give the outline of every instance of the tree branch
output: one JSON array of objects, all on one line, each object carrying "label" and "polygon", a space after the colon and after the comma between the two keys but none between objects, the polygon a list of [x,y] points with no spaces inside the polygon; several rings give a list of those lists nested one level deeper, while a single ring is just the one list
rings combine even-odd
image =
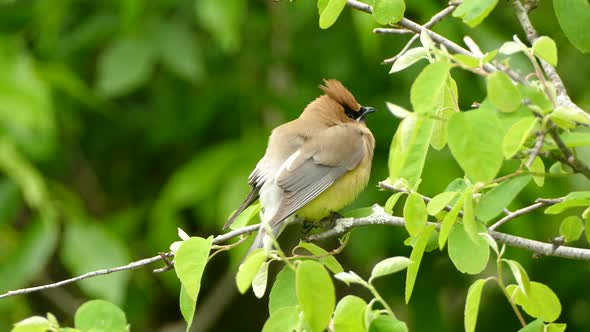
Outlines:
[{"label": "tree branch", "polygon": [[[129,263],[129,264],[117,267],[98,270],[86,273],[82,275],[50,284],[27,288],[9,291],[0,295],[0,299],[12,296],[25,294],[44,290],[63,286],[80,280],[87,279],[122,271],[135,269],[163,260],[161,255],[151,257]],[[218,244],[240,235],[247,234],[257,231],[261,225],[257,224],[258,225],[249,225],[215,237],[212,242],[214,244]],[[163,254],[167,257],[174,257],[174,252],[170,252]]]},{"label": "tree branch", "polygon": [[517,210],[513,212],[509,212],[506,216],[495,223],[491,226],[489,228],[490,231],[493,231],[507,222],[520,216],[531,212],[541,207],[556,204],[564,200],[562,198],[555,199],[538,199],[536,203],[521,209]]},{"label": "tree branch", "polygon": [[[538,255],[552,256],[580,260],[590,260],[590,249],[586,249],[564,246],[557,246],[551,244],[490,230],[489,233],[495,240],[506,245],[525,249],[533,252]],[[316,241],[341,235],[357,227],[361,227],[371,225],[387,225],[399,227],[405,227],[405,223],[403,218],[392,216],[384,212],[382,207],[375,205],[373,214],[369,216],[360,218],[343,218],[336,220],[336,224],[334,228],[321,233],[310,236],[307,240]],[[438,229],[441,223],[428,222],[429,225],[433,225]]]}]

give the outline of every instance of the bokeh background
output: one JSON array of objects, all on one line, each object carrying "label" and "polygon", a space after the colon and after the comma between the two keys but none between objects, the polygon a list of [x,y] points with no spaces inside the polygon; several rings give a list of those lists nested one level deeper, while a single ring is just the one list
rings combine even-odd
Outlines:
[{"label": "bokeh background", "polygon": [[[369,15],[346,8],[338,22],[328,30],[319,30],[316,1],[226,0],[0,0],[0,279],[0,292],[31,285],[45,284],[99,268],[120,265],[164,251],[177,239],[176,226],[195,236],[218,235],[225,220],[247,192],[247,176],[263,153],[270,129],[297,116],[307,103],[319,95],[321,78],[338,78],[365,104],[382,110],[366,120],[377,140],[371,183],[351,209],[384,203],[389,194],[378,191],[377,182],[386,178],[389,146],[398,122],[384,107],[387,100],[409,108],[409,87],[424,63],[391,76],[381,61],[396,54],[410,37],[373,34],[374,21]],[[150,268],[120,273],[47,291],[0,300],[0,331],[9,331],[11,324],[31,315],[52,312],[66,325],[71,325],[76,308],[87,299],[104,298],[122,306],[134,331],[183,331],[183,324],[178,307],[179,284],[173,271],[153,275]],[[425,254],[410,305],[403,304],[404,276],[400,274],[378,280],[377,287],[412,331],[462,331],[463,308],[467,287],[474,279],[455,270],[445,251]],[[267,299],[258,300],[250,293],[238,296],[233,278],[246,246],[216,256],[206,268],[193,331],[258,331],[267,317]],[[559,294],[563,307],[561,319],[572,332],[590,330],[589,263],[553,258],[533,258],[529,252],[509,248],[506,256],[520,260],[534,280],[546,283]],[[559,69],[572,99],[583,108],[590,109],[590,94],[586,93],[590,61],[570,45],[559,28],[550,1],[542,1],[530,17],[540,32],[556,39],[559,49]],[[346,269],[366,276],[377,261],[392,255],[409,255],[411,249],[403,245],[406,230],[384,226],[356,229],[346,250],[338,257]],[[509,3],[502,0],[488,19],[476,29],[469,29],[456,18],[447,18],[434,29],[459,43],[467,33],[487,52],[522,32]],[[490,283],[484,291],[477,331],[516,331],[519,323],[497,288]],[[462,173],[447,149],[430,152],[420,189],[424,195],[434,195]],[[578,176],[550,178],[542,189],[530,183],[511,208],[530,204],[536,197],[553,197],[588,188],[588,181]],[[535,213],[506,225],[502,230],[544,241],[556,235],[561,217]],[[486,95],[483,79],[457,70],[452,73],[459,86],[460,104],[463,110]],[[407,17],[422,23],[445,6],[444,1],[407,1]],[[369,297],[363,289],[338,285],[339,297],[348,292]],[[517,58],[511,65],[529,73],[526,61]],[[296,238],[300,231],[294,228],[284,238]],[[573,245],[588,247],[583,239]],[[507,162],[506,170],[516,167]]]}]

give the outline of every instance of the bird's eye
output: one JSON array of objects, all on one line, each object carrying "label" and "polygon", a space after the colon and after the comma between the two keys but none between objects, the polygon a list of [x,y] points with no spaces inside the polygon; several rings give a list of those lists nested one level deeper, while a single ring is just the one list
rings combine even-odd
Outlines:
[{"label": "bird's eye", "polygon": [[344,111],[345,113],[350,119],[355,120],[358,116],[359,115],[357,111],[355,111],[352,109],[347,105],[343,105]]}]

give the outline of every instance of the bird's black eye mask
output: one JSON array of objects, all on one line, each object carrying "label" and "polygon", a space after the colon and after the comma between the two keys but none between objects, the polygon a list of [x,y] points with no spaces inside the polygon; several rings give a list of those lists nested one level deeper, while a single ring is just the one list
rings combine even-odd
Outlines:
[{"label": "bird's black eye mask", "polygon": [[351,119],[354,120],[358,119],[359,113],[358,111],[355,111],[347,105],[342,105],[344,109],[345,114]]}]

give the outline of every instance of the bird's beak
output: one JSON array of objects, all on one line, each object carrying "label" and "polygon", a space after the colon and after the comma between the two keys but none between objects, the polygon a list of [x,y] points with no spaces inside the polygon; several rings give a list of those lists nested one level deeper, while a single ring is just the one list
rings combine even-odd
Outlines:
[{"label": "bird's beak", "polygon": [[366,115],[372,113],[376,111],[376,109],[372,107],[361,107],[359,111],[360,114],[358,118],[357,117],[357,121],[363,121]]}]

